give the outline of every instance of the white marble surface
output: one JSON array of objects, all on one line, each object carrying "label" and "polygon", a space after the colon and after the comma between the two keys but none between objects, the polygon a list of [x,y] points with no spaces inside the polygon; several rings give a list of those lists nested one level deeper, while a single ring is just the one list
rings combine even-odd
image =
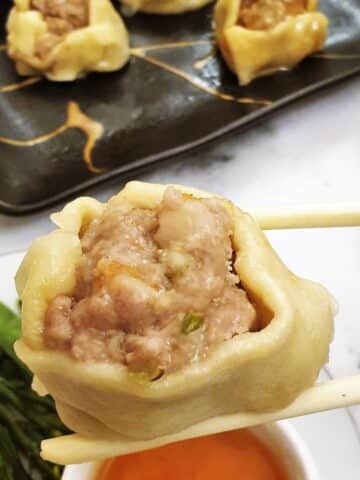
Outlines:
[{"label": "white marble surface", "polygon": [[[360,78],[355,78],[296,103],[257,125],[247,132],[221,140],[198,153],[189,154],[174,161],[171,165],[152,169],[151,173],[139,177],[146,181],[183,183],[223,194],[242,207],[301,203],[308,202],[360,201],[360,139],[359,130],[360,108]],[[360,371],[360,296],[358,292],[360,265],[360,227],[347,229],[282,231],[269,233],[269,238],[282,257],[296,273],[323,282],[339,301],[340,311],[336,321],[336,334],[332,347],[329,365],[331,372],[336,376],[349,375]],[[36,215],[20,218],[9,218],[0,216],[0,254],[24,249],[35,236],[49,231],[48,211]],[[122,187],[117,180],[110,185],[89,192],[99,198],[104,199]],[[355,413],[360,426],[360,407]]]}]

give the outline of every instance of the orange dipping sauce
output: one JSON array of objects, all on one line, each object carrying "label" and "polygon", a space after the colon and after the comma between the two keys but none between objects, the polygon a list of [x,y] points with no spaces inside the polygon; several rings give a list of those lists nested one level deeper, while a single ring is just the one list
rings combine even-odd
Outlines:
[{"label": "orange dipping sauce", "polygon": [[184,441],[142,452],[130,454],[105,461],[97,475],[96,480],[290,480],[271,451],[265,446],[248,430],[237,430]]}]

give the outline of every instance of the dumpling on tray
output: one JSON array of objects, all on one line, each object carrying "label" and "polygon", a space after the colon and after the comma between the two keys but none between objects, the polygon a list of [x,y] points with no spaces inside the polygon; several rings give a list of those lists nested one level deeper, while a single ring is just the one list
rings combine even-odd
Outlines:
[{"label": "dumpling on tray", "polygon": [[256,77],[294,66],[307,56],[323,47],[327,34],[328,21],[324,14],[317,11],[317,0],[218,0],[215,9],[215,24],[217,44],[229,68],[237,75],[240,84],[245,85],[249,83]]},{"label": "dumpling on tray", "polygon": [[129,60],[129,51],[128,36],[125,25],[109,0],[15,0],[15,4],[10,12],[7,24],[7,50],[10,57],[14,60],[17,72],[21,75],[43,75],[51,80],[62,81],[70,81],[82,76],[91,71],[105,72],[119,69]]},{"label": "dumpling on tray", "polygon": [[[16,344],[16,352],[34,373],[36,388],[53,396],[60,416],[67,426],[84,437],[111,438],[150,439],[175,432],[214,416],[238,412],[263,412],[283,408],[315,382],[320,369],[327,360],[332,333],[334,312],[332,298],[322,286],[294,275],[282,263],[251,216],[224,199],[191,188],[131,182],[106,204],[84,197],[70,203],[52,218],[59,229],[33,242],[17,274],[16,283],[22,302],[22,337]],[[56,462],[68,463],[66,447],[57,452]]]}]

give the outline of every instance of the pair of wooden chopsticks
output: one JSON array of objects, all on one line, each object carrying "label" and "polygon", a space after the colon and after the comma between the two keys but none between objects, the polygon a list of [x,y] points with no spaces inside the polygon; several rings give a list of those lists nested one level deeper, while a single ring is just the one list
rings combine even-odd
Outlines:
[{"label": "pair of wooden chopsticks", "polygon": [[80,463],[102,459],[150,449],[178,441],[241,428],[253,426],[304,415],[352,405],[360,403],[360,375],[355,376],[327,381],[316,385],[303,392],[292,404],[283,409],[274,412],[258,414],[244,413],[214,417],[192,426],[175,434],[168,435],[149,440],[131,440],[119,437],[101,439],[74,434],[43,441],[41,455],[44,459],[63,464],[65,458],[67,463]]}]

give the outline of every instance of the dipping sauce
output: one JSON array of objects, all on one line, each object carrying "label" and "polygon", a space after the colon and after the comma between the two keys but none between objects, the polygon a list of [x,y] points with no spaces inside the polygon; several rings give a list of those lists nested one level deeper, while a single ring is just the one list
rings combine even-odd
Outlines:
[{"label": "dipping sauce", "polygon": [[264,445],[248,430],[237,430],[184,441],[138,453],[130,454],[105,461],[95,480],[290,480],[279,462],[271,451]]}]

